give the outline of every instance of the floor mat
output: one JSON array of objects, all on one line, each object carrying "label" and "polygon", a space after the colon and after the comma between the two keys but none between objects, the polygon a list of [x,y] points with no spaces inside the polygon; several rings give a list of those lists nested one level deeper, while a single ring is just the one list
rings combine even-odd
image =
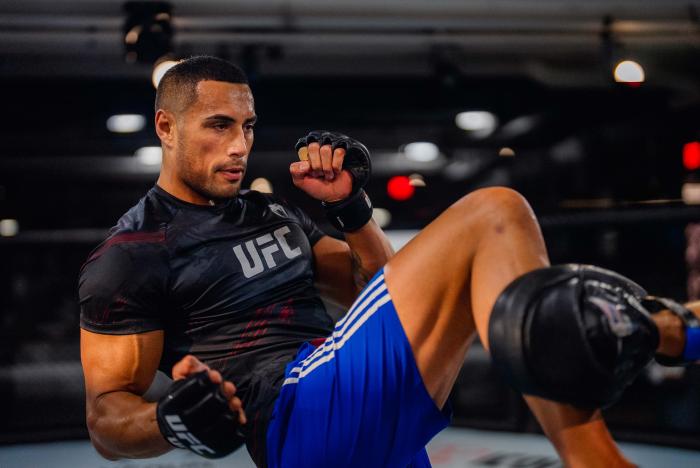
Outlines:
[{"label": "floor mat", "polygon": [[[439,468],[501,467],[506,468],[552,468],[562,466],[545,437],[537,435],[496,432],[457,428],[448,428],[433,439],[427,449],[434,467]],[[254,466],[244,448],[223,459],[208,460],[183,450],[176,450],[157,458],[142,460],[127,460],[112,462],[102,459],[94,450],[88,441],[68,441],[62,442],[0,446],[0,468],[36,468],[40,467],[65,468],[236,468],[253,468]],[[640,444],[621,443],[622,450],[634,462],[644,468],[700,468],[700,451],[694,451]]]}]

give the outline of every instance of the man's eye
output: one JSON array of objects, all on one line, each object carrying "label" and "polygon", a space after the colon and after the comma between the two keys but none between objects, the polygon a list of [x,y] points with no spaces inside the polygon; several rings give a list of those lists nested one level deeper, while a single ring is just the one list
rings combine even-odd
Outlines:
[{"label": "man's eye", "polygon": [[228,126],[229,125],[225,124],[221,123],[223,124],[217,124],[213,125],[213,129],[214,128],[218,130],[225,130]]},{"label": "man's eye", "polygon": [[254,124],[247,124],[245,127],[246,130],[251,131],[254,129]]}]

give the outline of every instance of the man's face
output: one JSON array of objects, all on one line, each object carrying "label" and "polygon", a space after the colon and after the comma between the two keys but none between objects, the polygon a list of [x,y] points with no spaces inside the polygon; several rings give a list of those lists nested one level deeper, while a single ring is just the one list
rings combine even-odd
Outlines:
[{"label": "man's face", "polygon": [[175,143],[174,166],[177,176],[195,194],[202,197],[202,201],[229,198],[238,194],[246,168],[248,156],[252,147],[254,138],[253,129],[256,119],[253,96],[248,85],[216,81],[200,81],[197,86],[197,98],[187,109],[181,112],[177,119],[177,139]]}]

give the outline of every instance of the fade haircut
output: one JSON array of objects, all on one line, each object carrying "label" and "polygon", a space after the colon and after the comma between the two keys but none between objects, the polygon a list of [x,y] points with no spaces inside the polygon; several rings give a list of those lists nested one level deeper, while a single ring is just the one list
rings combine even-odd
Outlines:
[{"label": "fade haircut", "polygon": [[220,81],[238,84],[248,84],[248,80],[243,70],[237,66],[225,60],[211,56],[194,56],[180,62],[167,71],[159,83],[156,91],[155,108],[156,113],[160,108],[177,114],[187,109],[197,98],[196,88],[198,83],[205,80]]}]

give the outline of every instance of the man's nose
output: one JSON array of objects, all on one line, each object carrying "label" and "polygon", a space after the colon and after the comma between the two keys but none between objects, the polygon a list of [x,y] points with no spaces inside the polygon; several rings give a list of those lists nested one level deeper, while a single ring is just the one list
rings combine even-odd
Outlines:
[{"label": "man's nose", "polygon": [[240,157],[248,155],[248,147],[245,135],[242,129],[237,131],[234,137],[229,146],[228,151],[229,156]]}]

